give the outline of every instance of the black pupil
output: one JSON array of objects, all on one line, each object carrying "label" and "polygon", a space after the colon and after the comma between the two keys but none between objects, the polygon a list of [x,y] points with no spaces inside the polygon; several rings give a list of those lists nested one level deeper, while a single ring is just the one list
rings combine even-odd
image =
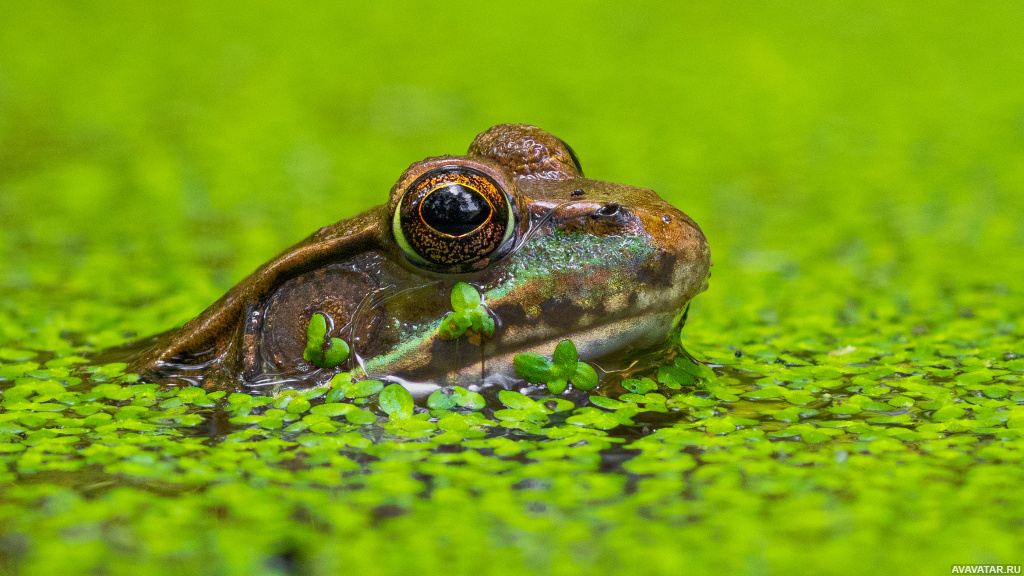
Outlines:
[{"label": "black pupil", "polygon": [[487,220],[491,213],[491,207],[484,197],[478,192],[458,184],[451,184],[441,188],[437,189],[428,195],[421,203],[421,213],[425,223],[439,232],[453,236],[457,236],[471,232],[476,229]]}]

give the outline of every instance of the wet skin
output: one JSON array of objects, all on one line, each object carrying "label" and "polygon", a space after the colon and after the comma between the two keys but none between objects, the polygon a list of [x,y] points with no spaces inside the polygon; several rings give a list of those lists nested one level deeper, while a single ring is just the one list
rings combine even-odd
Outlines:
[{"label": "wet skin", "polygon": [[[583,360],[596,360],[614,353],[630,353],[661,344],[678,325],[688,300],[706,288],[711,263],[707,240],[695,222],[650,190],[585,178],[573,151],[560,139],[529,125],[498,125],[477,136],[466,155],[429,158],[411,165],[392,188],[389,203],[323,228],[259,268],[191,322],[150,340],[131,360],[129,368],[175,381],[225,389],[292,383],[318,385],[345,370],[358,377],[394,377],[407,383],[462,384],[513,377],[512,358],[520,352],[551,353],[558,340],[573,339]],[[471,329],[463,337],[445,340],[437,331],[452,308],[450,290],[460,280],[478,289],[497,326],[489,338]],[[304,359],[309,321],[317,313],[327,317],[327,339],[340,338],[352,348],[347,360],[334,368],[322,368]]]}]

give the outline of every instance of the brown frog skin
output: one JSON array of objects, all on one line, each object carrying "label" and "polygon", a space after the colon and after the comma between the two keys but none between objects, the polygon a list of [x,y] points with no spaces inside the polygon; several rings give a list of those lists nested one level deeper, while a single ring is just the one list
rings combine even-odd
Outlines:
[{"label": "brown frog skin", "polygon": [[[481,378],[515,378],[511,359],[520,352],[550,354],[559,340],[573,339],[584,362],[660,345],[678,325],[688,301],[706,288],[711,264],[708,244],[698,224],[650,190],[585,178],[573,150],[561,140],[534,126],[504,123],[476,136],[466,155],[432,157],[411,165],[392,188],[388,203],[321,229],[256,270],[184,327],[153,337],[129,362],[130,369],[177,383],[224,389],[285,385],[320,386],[337,373],[440,385],[480,383]],[[490,338],[472,329],[460,338],[444,340],[437,331],[451,309],[450,290],[460,280],[477,288],[496,326]],[[327,339],[340,338],[351,347],[351,356],[335,368],[322,368],[303,358],[310,319],[320,313],[327,319]]]}]

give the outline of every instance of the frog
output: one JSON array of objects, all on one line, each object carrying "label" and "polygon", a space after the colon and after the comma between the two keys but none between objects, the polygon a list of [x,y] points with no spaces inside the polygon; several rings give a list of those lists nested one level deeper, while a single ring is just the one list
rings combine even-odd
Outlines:
[{"label": "frog", "polygon": [[[195,318],[136,347],[128,368],[182,384],[229,390],[324,385],[340,373],[363,379],[390,379],[421,391],[442,387],[516,381],[514,357],[526,353],[550,355],[560,341],[572,340],[580,361],[600,363],[601,358],[622,357],[660,346],[680,327],[690,301],[707,288],[711,265],[708,241],[696,222],[650,189],[586,178],[576,152],[563,140],[530,124],[498,124],[474,137],[465,155],[441,155],[414,162],[397,178],[386,203],[320,229],[259,267]],[[452,327],[453,307],[468,294],[476,316],[472,326]]]}]

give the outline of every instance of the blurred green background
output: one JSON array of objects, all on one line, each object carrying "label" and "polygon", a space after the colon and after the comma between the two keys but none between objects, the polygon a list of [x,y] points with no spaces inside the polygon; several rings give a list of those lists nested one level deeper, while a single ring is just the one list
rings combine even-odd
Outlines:
[{"label": "blurred green background", "polygon": [[[823,311],[871,287],[908,289],[969,282],[999,284],[1024,272],[1019,252],[1024,244],[1024,52],[1019,45],[1024,13],[1016,2],[807,3],[803,2],[345,3],[24,3],[0,4],[0,282],[5,300],[38,329],[77,331],[98,345],[119,340],[121,331],[154,332],[188,319],[266,259],[320,227],[381,202],[404,167],[428,155],[463,152],[475,134],[498,122],[529,122],[571,142],[590,177],[653,188],[700,222],[710,239],[716,266],[711,291],[701,298],[726,314],[744,315],[737,305],[756,297],[744,287],[752,276],[773,278],[771,303],[782,314],[820,302],[786,283],[794,274],[813,275]],[[0,337],[18,338],[20,330],[7,325]]]}]

